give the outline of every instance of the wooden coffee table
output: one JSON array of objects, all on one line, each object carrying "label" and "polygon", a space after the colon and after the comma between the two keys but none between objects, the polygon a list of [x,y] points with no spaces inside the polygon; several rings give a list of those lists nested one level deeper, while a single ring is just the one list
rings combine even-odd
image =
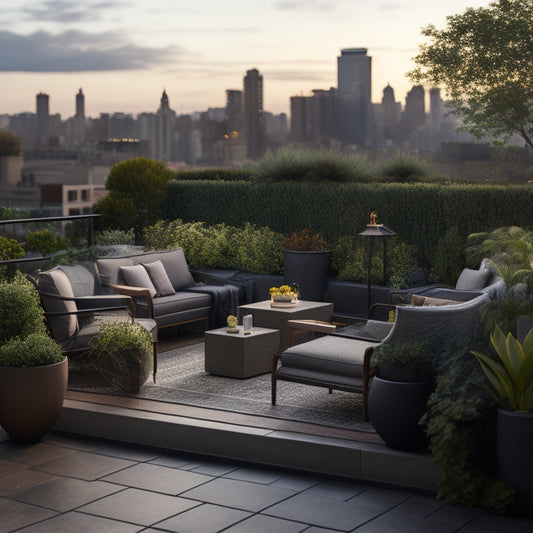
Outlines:
[{"label": "wooden coffee table", "polygon": [[302,300],[298,301],[295,305],[284,307],[271,307],[269,300],[239,306],[239,317],[241,322],[244,315],[251,314],[253,317],[253,325],[268,328],[280,330],[280,346],[281,350],[285,350],[288,346],[289,340],[289,331],[288,320],[306,319],[330,321],[333,313],[333,303],[327,302],[318,302]]}]

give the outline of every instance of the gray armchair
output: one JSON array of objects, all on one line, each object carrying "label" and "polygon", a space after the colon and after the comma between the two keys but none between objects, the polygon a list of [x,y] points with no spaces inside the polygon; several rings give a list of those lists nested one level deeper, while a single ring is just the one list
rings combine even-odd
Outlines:
[{"label": "gray armchair", "polygon": [[74,355],[88,350],[90,340],[99,334],[102,323],[133,320],[139,323],[152,334],[153,346],[153,378],[155,382],[157,369],[157,325],[155,321],[150,319],[132,319],[132,301],[129,296],[119,295],[94,295],[94,276],[81,265],[57,267],[39,274],[37,284],[49,332],[67,355]]}]

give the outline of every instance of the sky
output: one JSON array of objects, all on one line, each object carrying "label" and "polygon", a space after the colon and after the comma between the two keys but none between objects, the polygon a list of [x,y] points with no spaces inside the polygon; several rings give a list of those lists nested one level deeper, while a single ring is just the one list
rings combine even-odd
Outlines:
[{"label": "sky", "polygon": [[167,92],[171,108],[179,114],[186,114],[212,107],[225,107],[225,89],[241,89],[246,71],[256,67],[263,76],[264,110],[276,113],[290,112],[290,96],[311,94],[312,89],[327,89],[337,86],[337,58],[343,48],[367,48],[372,60],[372,102],[381,102],[383,88],[389,83],[394,88],[396,100],[405,103],[405,97],[412,84],[404,75],[415,66],[412,60],[423,40],[420,29],[429,24],[444,28],[447,16],[462,13],[467,7],[487,7],[491,0],[448,0],[440,2],[421,0],[83,0],[0,0],[0,115],[36,111],[36,93],[43,92],[50,95],[50,114],[60,113],[63,119],[75,115],[75,95],[81,87],[85,96],[85,116],[98,117],[100,113],[124,112],[134,114],[157,111],[163,90]]}]

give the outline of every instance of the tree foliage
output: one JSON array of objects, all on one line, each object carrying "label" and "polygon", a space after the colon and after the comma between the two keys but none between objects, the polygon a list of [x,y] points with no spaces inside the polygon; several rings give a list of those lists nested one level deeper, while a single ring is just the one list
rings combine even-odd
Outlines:
[{"label": "tree foliage", "polygon": [[21,151],[21,145],[20,140],[18,136],[4,129],[0,129],[0,157],[5,156],[16,156],[20,155]]},{"label": "tree foliage", "polygon": [[95,204],[94,211],[102,214],[102,221],[105,227],[127,231],[133,228],[137,245],[141,242],[143,228],[154,223],[162,217],[167,182],[173,175],[164,163],[144,158],[136,158],[124,161],[112,167],[106,181],[106,187],[110,192]]},{"label": "tree foliage", "polygon": [[529,147],[533,147],[533,0],[498,0],[487,7],[466,9],[464,13],[447,17],[447,27],[438,30],[433,24],[422,29],[422,33],[429,41],[419,46],[419,53],[414,59],[416,67],[409,75],[414,82],[443,87],[450,99],[453,112],[462,119],[464,129],[478,137],[494,136],[506,142],[515,133],[521,136]]}]

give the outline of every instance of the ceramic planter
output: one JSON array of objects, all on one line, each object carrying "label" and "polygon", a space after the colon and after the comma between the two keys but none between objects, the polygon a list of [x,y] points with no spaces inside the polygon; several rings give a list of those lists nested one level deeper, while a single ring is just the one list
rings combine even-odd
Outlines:
[{"label": "ceramic planter", "polygon": [[18,441],[36,441],[41,439],[53,425],[61,410],[67,385],[68,375],[68,359],[66,358],[61,362],[50,365],[31,367],[0,367],[0,424],[12,439]]},{"label": "ceramic planter", "polygon": [[408,451],[414,451],[427,448],[428,440],[422,428],[418,422],[426,410],[427,401],[434,388],[434,381],[430,380],[414,382],[389,381],[378,377],[374,377],[371,384],[368,402],[369,418],[376,431],[390,448]]},{"label": "ceramic planter", "polygon": [[497,413],[497,460],[499,477],[516,491],[515,504],[516,512],[533,517],[533,412],[521,412],[499,409]]},{"label": "ceramic planter", "polygon": [[284,277],[285,281],[288,285],[299,284],[300,299],[310,301],[324,301],[325,292],[327,283],[327,275],[329,271],[331,251],[302,251],[284,250]]}]

